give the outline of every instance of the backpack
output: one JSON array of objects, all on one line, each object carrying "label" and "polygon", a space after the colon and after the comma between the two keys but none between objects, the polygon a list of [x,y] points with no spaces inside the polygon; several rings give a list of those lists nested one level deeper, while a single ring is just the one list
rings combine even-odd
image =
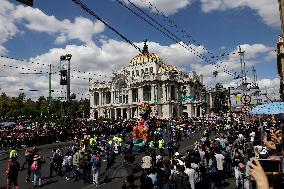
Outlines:
[{"label": "backpack", "polygon": [[36,161],[34,161],[31,166],[31,171],[33,171],[33,172],[39,169],[38,162]]}]

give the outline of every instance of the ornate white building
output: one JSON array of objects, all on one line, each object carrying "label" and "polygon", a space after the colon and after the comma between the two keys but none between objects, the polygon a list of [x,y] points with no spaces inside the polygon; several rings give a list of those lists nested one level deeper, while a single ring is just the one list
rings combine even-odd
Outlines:
[{"label": "ornate white building", "polygon": [[156,54],[148,52],[148,47],[145,43],[142,53],[133,58],[128,66],[118,71],[113,73],[112,81],[108,82],[96,82],[90,86],[91,99],[90,100],[90,111],[91,119],[95,119],[99,117],[107,117],[115,119],[120,118],[128,118],[139,117],[138,105],[143,102],[147,102],[151,104],[152,108],[152,116],[156,116],[159,118],[179,117],[183,115],[192,117],[201,115],[200,100],[201,92],[203,88],[203,79],[202,75],[198,75],[194,72],[186,73],[173,66],[164,64],[161,58]]}]

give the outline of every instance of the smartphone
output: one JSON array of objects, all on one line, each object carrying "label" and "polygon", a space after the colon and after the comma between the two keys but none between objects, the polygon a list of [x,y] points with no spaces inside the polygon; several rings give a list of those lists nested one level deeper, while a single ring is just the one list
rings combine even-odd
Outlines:
[{"label": "smartphone", "polygon": [[266,132],[267,140],[267,141],[271,141],[271,138],[270,129],[266,129],[265,132]]},{"label": "smartphone", "polygon": [[264,171],[264,172],[269,173],[282,173],[282,162],[280,161],[265,159],[260,159],[257,161],[259,161]]}]

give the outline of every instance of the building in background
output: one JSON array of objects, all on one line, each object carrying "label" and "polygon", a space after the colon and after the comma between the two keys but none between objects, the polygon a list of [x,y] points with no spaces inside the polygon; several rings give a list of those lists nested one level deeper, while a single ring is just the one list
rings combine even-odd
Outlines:
[{"label": "building in background", "polygon": [[160,118],[165,118],[185,116],[193,117],[194,116],[199,116],[203,113],[205,113],[201,101],[202,91],[204,91],[202,75],[198,75],[194,72],[187,73],[180,70],[176,67],[171,65],[166,65],[158,55],[153,53],[148,53],[148,47],[145,40],[144,47],[142,53],[133,58],[128,66],[123,68],[118,71],[113,73],[112,80],[108,82],[96,82],[90,86],[91,99],[90,100],[90,111],[91,119],[95,119],[101,117],[106,117],[114,119],[123,118],[127,119],[132,118],[139,117],[138,105],[144,102],[150,103],[152,107],[152,116],[156,116]]},{"label": "building in background", "polygon": [[284,79],[283,81],[284,73],[284,44],[283,40],[284,36],[283,31],[284,33],[284,0],[278,0],[279,4],[280,17],[281,23],[282,35],[280,36],[279,37],[277,44],[277,63],[278,73],[280,77],[280,97],[283,102],[284,100]]}]

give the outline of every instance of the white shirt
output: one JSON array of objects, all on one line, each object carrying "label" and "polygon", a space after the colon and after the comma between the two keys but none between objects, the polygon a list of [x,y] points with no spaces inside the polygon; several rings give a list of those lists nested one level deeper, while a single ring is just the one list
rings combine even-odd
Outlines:
[{"label": "white shirt", "polygon": [[253,132],[250,133],[250,141],[253,142],[254,142],[255,134],[254,130]]},{"label": "white shirt", "polygon": [[143,169],[147,169],[151,168],[152,162],[152,158],[149,156],[144,156],[142,159],[142,167]]},{"label": "white shirt", "polygon": [[184,174],[187,174],[189,178],[189,181],[191,185],[191,189],[195,189],[195,177],[194,179],[195,174],[195,170],[191,168],[190,170],[190,168],[186,168],[184,172],[186,173]]},{"label": "white shirt", "polygon": [[219,170],[223,170],[224,156],[221,154],[216,154],[215,156],[217,163],[217,169]]}]

